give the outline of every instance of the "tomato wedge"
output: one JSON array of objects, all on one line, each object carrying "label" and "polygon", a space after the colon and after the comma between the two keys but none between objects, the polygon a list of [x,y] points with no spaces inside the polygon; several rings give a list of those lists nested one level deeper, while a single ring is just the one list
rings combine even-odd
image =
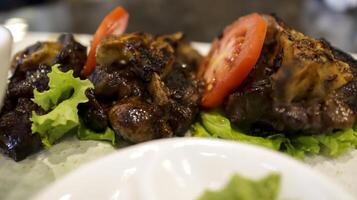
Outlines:
[{"label": "tomato wedge", "polygon": [[203,61],[198,72],[198,77],[202,79],[205,83],[205,91],[202,99],[201,106],[208,108],[213,108],[219,106],[227,95],[239,86],[247,76],[259,59],[264,42],[267,29],[267,22],[258,13],[254,13],[240,18],[225,28],[221,37],[213,41],[212,46],[208,55]]},{"label": "tomato wedge", "polygon": [[129,15],[127,11],[122,7],[116,7],[116,8],[107,15],[106,15],[96,31],[92,41],[87,60],[82,72],[82,76],[85,77],[89,76],[93,71],[96,65],[95,55],[96,53],[96,48],[97,46],[103,38],[109,35],[116,34],[121,34],[125,31],[129,19]]}]

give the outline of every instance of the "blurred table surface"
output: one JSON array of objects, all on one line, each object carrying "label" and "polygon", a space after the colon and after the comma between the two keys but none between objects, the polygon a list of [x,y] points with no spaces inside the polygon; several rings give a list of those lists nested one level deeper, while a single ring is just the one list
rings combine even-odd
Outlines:
[{"label": "blurred table surface", "polygon": [[4,23],[7,19],[17,17],[23,18],[29,23],[29,31],[54,32],[93,33],[103,17],[107,13],[116,6],[121,5],[125,7],[130,13],[130,20],[128,31],[144,31],[157,34],[162,33],[169,33],[179,31],[183,31],[186,35],[188,40],[208,42],[212,40],[224,27],[238,17],[252,12],[271,13],[275,13],[284,20],[291,26],[309,35],[319,38],[325,38],[334,45],[346,51],[357,52],[357,9],[344,12],[335,12],[330,9],[324,4],[322,0],[219,0],[159,0],[67,0],[61,1],[49,0],[37,0],[39,4],[22,6],[13,3],[20,0],[0,0],[14,5],[11,7],[4,3],[0,3],[0,23]]}]

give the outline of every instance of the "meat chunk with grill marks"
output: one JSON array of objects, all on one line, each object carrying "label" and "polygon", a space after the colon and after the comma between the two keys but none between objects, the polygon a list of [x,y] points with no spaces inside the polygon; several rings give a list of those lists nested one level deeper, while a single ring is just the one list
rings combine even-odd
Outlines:
[{"label": "meat chunk with grill marks", "polygon": [[58,41],[50,41],[38,42],[30,46],[16,54],[12,62],[11,67],[14,72],[13,78],[21,75],[27,72],[32,70],[36,70],[40,64],[50,66],[54,64],[61,64],[62,71],[67,71],[73,68],[75,76],[78,76],[86,60],[87,56],[86,51],[86,47],[77,42],[71,34],[63,34],[59,36]]},{"label": "meat chunk with grill marks", "polygon": [[111,36],[103,40],[98,46],[96,56],[97,66],[89,79],[95,84],[95,93],[96,97],[106,108],[111,126],[118,135],[134,143],[146,141],[152,139],[182,135],[186,132],[198,113],[198,106],[200,98],[199,82],[196,79],[196,68],[202,57],[189,45],[182,40],[182,34],[178,33],[170,35],[155,36],[144,33],[132,33],[119,36]]},{"label": "meat chunk with grill marks", "polygon": [[233,122],[251,130],[263,130],[280,131],[293,134],[298,133],[315,134],[353,127],[356,116],[356,110],[357,92],[355,88],[357,64],[355,60],[346,54],[334,48],[324,40],[318,40],[307,36],[287,26],[280,20],[273,16],[263,15],[268,24],[268,31],[260,59],[248,77],[237,90],[227,98],[225,105],[225,111]]}]

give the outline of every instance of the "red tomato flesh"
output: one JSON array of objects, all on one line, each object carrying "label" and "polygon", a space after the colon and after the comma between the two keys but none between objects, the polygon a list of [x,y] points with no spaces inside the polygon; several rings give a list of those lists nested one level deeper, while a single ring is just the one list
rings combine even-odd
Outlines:
[{"label": "red tomato flesh", "polygon": [[106,37],[106,36],[115,34],[119,35],[125,32],[129,18],[129,14],[128,13],[124,8],[120,7],[116,7],[116,8],[107,15],[106,15],[96,31],[92,41],[86,63],[82,71],[82,76],[85,77],[89,76],[93,71],[96,65],[95,55],[96,53],[96,49],[101,40]]},{"label": "red tomato flesh", "polygon": [[267,23],[259,14],[255,13],[240,18],[224,29],[222,37],[213,41],[212,46],[209,53],[200,66],[198,77],[202,79],[205,83],[205,91],[202,99],[201,106],[208,108],[213,108],[221,105],[225,97],[228,95],[242,83],[259,59],[264,42],[267,29]]}]

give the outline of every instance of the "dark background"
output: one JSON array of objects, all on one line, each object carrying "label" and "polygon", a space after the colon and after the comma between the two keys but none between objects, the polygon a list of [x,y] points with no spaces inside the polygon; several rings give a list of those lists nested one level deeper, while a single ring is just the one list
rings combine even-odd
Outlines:
[{"label": "dark background", "polygon": [[223,27],[242,15],[252,12],[275,13],[283,19],[291,26],[309,35],[316,37],[324,37],[336,46],[350,52],[357,52],[357,10],[353,9],[343,12],[338,12],[331,9],[321,0],[200,0],[67,0],[63,1],[47,0],[0,0],[0,23],[4,23],[8,19],[14,17],[20,17],[25,19],[29,25],[29,31],[54,32],[94,33],[103,16],[116,6],[121,5],[125,7],[130,13],[130,21],[128,31],[145,31],[153,33],[167,33],[179,31],[185,32],[189,40],[209,42],[220,32]]}]

